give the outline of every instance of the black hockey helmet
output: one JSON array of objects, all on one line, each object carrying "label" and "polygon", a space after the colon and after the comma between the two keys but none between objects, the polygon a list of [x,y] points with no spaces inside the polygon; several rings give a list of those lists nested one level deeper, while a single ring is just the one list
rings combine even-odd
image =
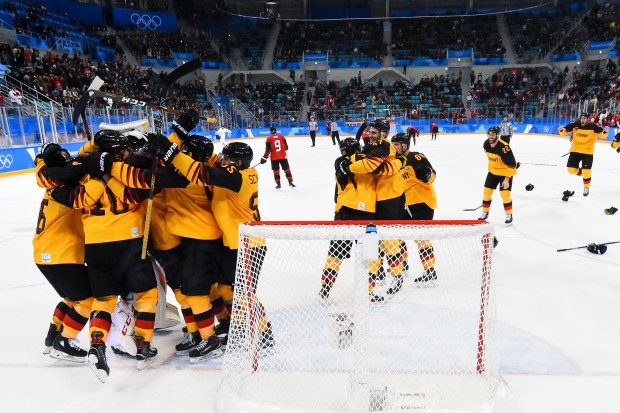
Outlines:
[{"label": "black hockey helmet", "polygon": [[212,155],[214,150],[214,146],[210,139],[204,136],[193,134],[184,139],[183,146],[184,152],[190,152],[193,159],[200,162],[204,162],[208,160]]},{"label": "black hockey helmet", "polygon": [[72,160],[71,156],[68,150],[56,143],[51,142],[43,145],[41,148],[37,157],[41,157],[47,166],[51,167],[55,167],[64,166],[71,162]]},{"label": "black hockey helmet", "polygon": [[590,114],[586,112],[582,112],[580,116],[581,118],[585,117],[589,119],[590,118]]},{"label": "black hockey helmet", "polygon": [[500,128],[496,126],[492,126],[488,128],[487,134],[492,132],[499,136],[500,130]]},{"label": "black hockey helmet", "polygon": [[144,135],[140,132],[136,133],[133,132],[129,133],[124,133],[127,138],[130,149],[135,152],[140,150],[146,147],[147,143],[148,143],[145,136],[143,137],[139,137],[139,133],[140,134]]},{"label": "black hockey helmet", "polygon": [[277,133],[277,129],[275,125],[271,125],[269,131],[270,129],[270,133],[274,134]]},{"label": "black hockey helmet", "polygon": [[359,141],[352,137],[348,137],[340,141],[339,146],[342,155],[350,156],[356,153],[361,152],[361,147]]},{"label": "black hockey helmet", "polygon": [[393,143],[398,142],[396,143],[406,144],[409,148],[411,140],[411,139],[409,135],[405,133],[398,133],[391,138],[391,142]]},{"label": "black hockey helmet", "polygon": [[369,127],[372,128],[378,129],[380,132],[385,133],[389,133],[390,128],[390,124],[389,123],[386,119],[382,118],[378,118],[376,119],[370,123]]},{"label": "black hockey helmet", "polygon": [[241,142],[231,142],[223,147],[222,153],[232,160],[234,161],[241,160],[242,162],[240,169],[244,169],[249,168],[253,158],[253,152],[251,147],[245,143]]},{"label": "black hockey helmet", "polygon": [[113,153],[120,150],[128,148],[130,146],[129,139],[119,131],[109,130],[100,130],[95,134],[94,138],[94,142],[99,151]]}]

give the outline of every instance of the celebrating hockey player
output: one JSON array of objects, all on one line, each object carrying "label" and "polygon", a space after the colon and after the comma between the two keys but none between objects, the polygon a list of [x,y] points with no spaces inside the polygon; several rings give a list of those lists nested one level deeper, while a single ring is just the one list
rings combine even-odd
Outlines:
[{"label": "celebrating hockey player", "polygon": [[582,113],[579,121],[574,121],[563,127],[558,128],[561,135],[572,134],[571,141],[571,145],[567,162],[567,167],[568,173],[583,177],[583,196],[588,196],[591,182],[591,170],[593,163],[593,156],[595,143],[597,138],[606,139],[609,128],[607,125],[604,130],[599,126],[589,121],[590,118],[588,113]]},{"label": "celebrating hockey player", "polygon": [[506,214],[505,224],[509,226],[513,222],[511,193],[512,185],[512,178],[517,172],[517,164],[513,153],[509,145],[505,142],[498,138],[500,130],[497,126],[491,126],[488,130],[488,139],[484,142],[483,146],[488,158],[488,173],[484,185],[482,208],[482,214],[478,220],[485,220],[488,218],[491,204],[493,191],[499,186],[500,190],[500,195],[503,201],[504,210]]}]

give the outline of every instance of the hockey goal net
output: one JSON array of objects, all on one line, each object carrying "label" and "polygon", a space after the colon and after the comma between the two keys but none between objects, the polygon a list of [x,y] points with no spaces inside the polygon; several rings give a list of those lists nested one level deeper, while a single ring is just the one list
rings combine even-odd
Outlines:
[{"label": "hockey goal net", "polygon": [[217,410],[228,412],[289,411],[306,412],[353,411],[359,412],[409,410],[456,411],[475,410],[492,402],[500,381],[494,340],[495,310],[494,280],[492,274],[493,226],[483,221],[460,221],[376,222],[347,221],[343,222],[264,222],[241,226],[232,320],[224,363],[224,378],[217,397]]}]

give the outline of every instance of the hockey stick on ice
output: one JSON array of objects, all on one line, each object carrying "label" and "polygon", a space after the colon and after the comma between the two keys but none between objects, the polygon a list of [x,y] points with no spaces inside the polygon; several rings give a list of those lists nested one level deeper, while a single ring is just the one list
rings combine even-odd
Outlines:
[{"label": "hockey stick on ice", "polygon": [[[570,251],[570,250],[583,249],[588,247],[588,245],[584,245],[584,246],[575,247],[562,249],[558,249],[557,252]],[[608,242],[597,244],[595,245],[608,245],[620,243],[620,241],[614,241],[612,242]]]},{"label": "hockey stick on ice", "polygon": [[561,156],[562,157],[564,157],[570,154],[570,152],[567,153]]},{"label": "hockey stick on ice", "polygon": [[475,211],[481,208],[482,206],[481,204],[480,206],[473,208],[467,209],[463,209],[463,211]]},{"label": "hockey stick on ice", "polygon": [[[188,74],[202,67],[202,63],[199,58],[195,58],[178,67],[165,77],[159,95],[159,104],[160,108],[166,106],[166,95],[169,88],[178,80]],[[151,217],[155,186],[155,180],[158,158],[154,156],[151,172],[151,179],[145,219],[145,225],[143,233],[143,242],[141,254],[141,259],[145,260],[146,256]],[[163,129],[163,112],[161,109],[156,117],[154,115],[154,129],[156,133],[162,133]]]},{"label": "hockey stick on ice", "polygon": [[540,163],[536,163],[520,162],[521,165],[529,165],[546,166],[557,166],[557,164],[552,164]]},{"label": "hockey stick on ice", "polygon": [[89,102],[93,93],[97,92],[103,86],[104,82],[102,79],[95,75],[95,77],[89,86],[87,90],[80,98],[76,104],[72,116],[72,122],[75,126],[81,116],[84,126],[84,130],[88,141],[92,140],[92,133],[89,126],[85,113],[85,109]]}]

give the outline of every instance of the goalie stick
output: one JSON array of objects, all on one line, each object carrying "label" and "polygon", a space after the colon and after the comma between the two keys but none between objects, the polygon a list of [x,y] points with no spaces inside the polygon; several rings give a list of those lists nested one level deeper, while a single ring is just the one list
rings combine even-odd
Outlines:
[{"label": "goalie stick", "polygon": [[[159,102],[160,108],[166,106],[166,95],[169,87],[173,85],[178,80],[188,74],[202,67],[202,63],[199,58],[195,58],[178,67],[165,77],[159,95]],[[151,217],[155,186],[155,180],[158,158],[154,156],[151,171],[151,179],[145,219],[145,225],[143,233],[143,242],[141,254],[141,259],[145,260],[146,256]],[[154,116],[154,129],[156,133],[162,133],[163,129],[163,113],[161,109],[157,116]]]},{"label": "goalie stick", "polygon": [[[560,249],[559,249],[555,252],[571,251],[569,250],[583,249],[588,247],[588,245],[584,245],[584,246],[575,247]],[[620,243],[620,241],[614,241],[612,242],[608,242],[597,244],[595,245],[608,245]]]},{"label": "goalie stick", "polygon": [[[117,95],[108,92],[104,92],[99,90],[93,90],[90,98],[106,98],[116,102],[125,103],[129,104],[143,107],[152,106],[152,107],[177,116],[182,114],[185,112],[167,107],[164,101],[164,106],[159,106],[152,104],[148,104],[147,102],[127,96]],[[213,124],[217,123],[217,119],[213,117],[199,116],[199,119],[203,120],[209,123]]]},{"label": "goalie stick", "polygon": [[86,107],[91,99],[92,94],[98,91],[103,86],[104,82],[102,79],[95,75],[95,77],[89,86],[87,90],[80,98],[76,104],[72,116],[72,122],[75,126],[81,116],[84,126],[84,130],[88,141],[92,140],[92,134],[86,118],[85,111]]}]

